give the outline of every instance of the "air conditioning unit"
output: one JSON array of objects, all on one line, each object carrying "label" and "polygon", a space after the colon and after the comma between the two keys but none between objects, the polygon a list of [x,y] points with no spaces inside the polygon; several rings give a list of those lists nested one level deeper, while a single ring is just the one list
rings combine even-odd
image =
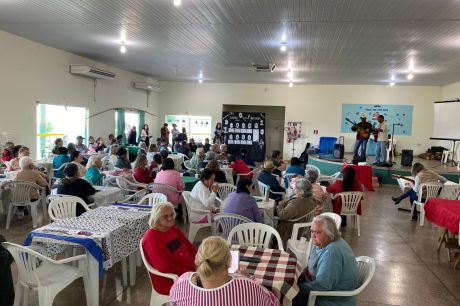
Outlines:
[{"label": "air conditioning unit", "polygon": [[134,88],[143,90],[150,91],[159,92],[164,91],[164,88],[158,84],[146,82],[133,82],[133,84]]},{"label": "air conditioning unit", "polygon": [[256,72],[273,72],[276,66],[276,64],[272,63],[253,63],[252,65]]},{"label": "air conditioning unit", "polygon": [[84,65],[69,65],[69,71],[71,74],[75,74],[84,76],[97,79],[107,79],[112,80],[114,79],[116,75],[114,73],[101,70],[97,69]]}]

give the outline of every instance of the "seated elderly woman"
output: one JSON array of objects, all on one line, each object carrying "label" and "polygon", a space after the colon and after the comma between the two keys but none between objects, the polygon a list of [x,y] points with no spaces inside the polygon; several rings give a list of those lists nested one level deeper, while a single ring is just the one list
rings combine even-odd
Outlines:
[{"label": "seated elderly woman", "polygon": [[[191,271],[195,271],[195,265],[194,260],[196,253],[196,249],[188,240],[177,225],[175,223],[175,215],[174,206],[170,203],[157,203],[152,208],[149,224],[150,229],[145,232],[142,242],[142,246],[145,258],[149,264],[160,272],[181,275],[186,272]],[[172,280],[157,275],[149,274],[154,288],[160,294],[165,295],[169,295],[170,289],[173,284]]]},{"label": "seated elderly woman", "polygon": [[[179,172],[175,169],[174,165],[174,161],[170,158],[166,158],[163,162],[161,171],[157,173],[154,182],[171,186],[180,191],[185,191],[185,185]],[[182,202],[182,198],[181,194],[174,192],[168,192],[167,197],[169,202],[174,203],[172,204],[177,205]]]},{"label": "seated elderly woman", "polygon": [[102,137],[98,137],[100,138],[97,138],[96,143],[97,147],[96,148],[96,152],[104,152],[106,148],[106,144],[105,146],[104,141]]},{"label": "seated elderly woman", "polygon": [[[30,157],[26,156],[20,158],[19,162],[19,166],[21,170],[17,173],[14,180],[17,181],[26,181],[34,183],[42,187],[47,187],[48,183],[39,171],[34,169],[33,161]],[[34,200],[39,200],[40,197],[36,189],[30,189],[30,196],[31,200],[36,201]],[[17,213],[18,219],[22,219],[24,215],[24,207],[18,207]]]},{"label": "seated elderly woman", "polygon": [[138,146],[139,146],[139,150],[137,151],[137,155],[143,154],[141,155],[147,155],[147,146],[145,142],[141,141]]},{"label": "seated elderly woman", "polygon": [[121,147],[117,152],[117,159],[114,165],[116,167],[122,169],[132,169],[131,164],[129,160],[129,157],[127,149],[123,147]]},{"label": "seated elderly woman", "polygon": [[[65,178],[61,179],[59,182],[57,193],[60,194],[76,196],[82,199],[87,204],[92,202],[89,198],[89,196],[94,195],[96,191],[90,183],[83,179],[79,178],[78,173],[78,166],[73,163],[69,163],[64,169]],[[85,209],[81,205],[77,205],[77,209],[76,212],[78,216],[85,212]]]},{"label": "seated elderly woman", "polygon": [[228,148],[226,144],[221,144],[219,148],[220,151],[218,159],[225,160],[228,158],[227,148],[228,150]]},{"label": "seated elderly woman", "polygon": [[84,179],[94,185],[102,185],[103,175],[104,174],[101,174],[100,170],[102,166],[102,162],[99,156],[95,155],[92,155],[88,160],[86,167],[87,170]]},{"label": "seated elderly woman", "polygon": [[226,173],[221,170],[220,169],[219,162],[216,160],[212,160],[207,164],[206,168],[213,170],[215,175],[215,181],[218,183],[227,183]]},{"label": "seated elderly woman", "polygon": [[296,157],[292,157],[290,163],[291,164],[287,167],[286,174],[297,174],[301,176],[305,176],[305,169],[301,166],[300,159]]},{"label": "seated elderly woman", "polygon": [[[288,220],[299,218],[315,210],[318,206],[322,206],[320,201],[312,195],[312,187],[310,182],[304,178],[300,178],[295,181],[294,195],[289,200],[280,202],[276,209],[279,220],[277,229],[283,241],[287,241],[291,236],[294,223]],[[302,223],[306,221],[298,221]]]},{"label": "seated elderly woman", "polygon": [[[356,289],[358,285],[358,270],[356,260],[352,250],[348,244],[342,239],[335,223],[331,218],[323,215],[319,215],[313,219],[311,230],[311,241],[314,246],[310,255],[307,266],[299,278],[298,283],[300,291],[291,304],[294,306],[303,306],[307,305],[308,297],[310,291],[347,291]],[[357,305],[356,295],[352,297],[318,297],[316,301],[316,305],[331,305],[346,306]]]},{"label": "seated elderly woman", "polygon": [[327,197],[327,196],[323,189],[317,181],[319,176],[317,171],[315,170],[308,170],[306,176],[312,185],[312,192],[315,197],[322,201],[325,201]]},{"label": "seated elderly woman", "polygon": [[152,183],[155,177],[154,173],[152,173],[152,169],[155,168],[152,164],[149,167],[149,163],[146,156],[147,155],[141,154],[136,157],[133,174],[133,176],[136,181],[140,183],[147,184]]},{"label": "seated elderly woman", "polygon": [[212,160],[214,160],[216,159],[216,155],[213,151],[209,151],[205,154],[205,158],[204,159],[198,167],[198,169],[201,169],[206,168],[207,164]]},{"label": "seated elderly woman", "polygon": [[55,145],[52,151],[52,154],[57,155],[59,154],[59,149],[61,146],[62,148],[64,144],[63,143],[63,139],[61,138],[56,138],[54,142]]},{"label": "seated elderly woman", "polygon": [[152,162],[153,160],[154,155],[158,154],[159,152],[156,144],[153,143],[149,145],[148,150],[146,155],[149,162]]},{"label": "seated elderly woman", "polygon": [[[70,158],[68,154],[68,149],[65,147],[60,147],[59,150],[59,155],[55,156],[53,159],[53,167],[54,169],[58,169],[65,164],[69,163],[70,162]],[[64,176],[62,169],[60,170],[54,170],[54,177],[61,178],[65,177]]]},{"label": "seated elderly woman", "polygon": [[251,276],[244,272],[240,274],[229,274],[228,270],[232,262],[229,246],[223,238],[215,236],[205,238],[199,248],[195,260],[196,268],[197,272],[187,272],[177,279],[170,291],[170,302],[176,306],[205,305],[262,306],[276,306],[280,305],[278,298],[270,291],[264,287]]},{"label": "seated elderly woman", "polygon": [[79,170],[78,173],[79,173],[79,177],[84,177],[86,174],[86,167],[82,165],[83,157],[83,156],[79,151],[75,151],[70,155],[71,157],[71,163],[73,163],[77,165]]},{"label": "seated elderly woman", "polygon": [[[213,212],[216,211],[214,206],[217,196],[218,186],[215,182],[215,177],[214,172],[210,169],[205,168],[201,173],[200,180],[193,188],[191,192],[191,195],[194,200],[190,204],[193,208],[197,209],[208,210]],[[197,220],[197,222],[207,222],[206,215],[198,215],[194,213],[190,213],[190,218],[193,220]]]},{"label": "seated elderly woman", "polygon": [[68,154],[71,155],[75,150],[76,152],[76,145],[73,143],[69,143],[67,146]]},{"label": "seated elderly woman", "polygon": [[[275,168],[275,166],[271,160],[265,160],[262,169],[257,179],[264,184],[269,186],[271,191],[278,192],[285,192],[285,190],[280,184],[278,180],[272,174],[272,173]],[[269,197],[277,201],[281,200],[282,196],[278,194],[269,193]]]},{"label": "seated elderly woman", "polygon": [[263,222],[263,213],[260,212],[258,206],[254,197],[250,195],[254,187],[253,181],[247,178],[243,178],[238,181],[237,188],[236,192],[230,193],[225,201],[223,213],[228,213],[240,215],[249,219],[255,222]]},{"label": "seated elderly woman", "polygon": [[197,148],[195,154],[194,153],[190,161],[190,168],[189,173],[192,175],[194,175],[199,172],[199,168],[204,159],[205,155],[204,148]]},{"label": "seated elderly woman", "polygon": [[113,165],[117,162],[118,158],[117,153],[120,147],[118,144],[113,144],[110,149],[109,156],[109,163]]},{"label": "seated elderly woman", "polygon": [[23,157],[29,156],[30,155],[30,151],[28,147],[22,146],[24,147],[19,148],[18,152],[17,153],[17,157],[16,157],[12,159],[7,167],[7,171],[16,171],[20,169],[19,162],[19,160]]}]

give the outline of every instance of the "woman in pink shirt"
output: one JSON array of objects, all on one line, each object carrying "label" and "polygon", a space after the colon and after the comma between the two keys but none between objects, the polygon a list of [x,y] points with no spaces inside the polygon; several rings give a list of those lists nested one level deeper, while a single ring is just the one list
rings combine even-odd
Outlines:
[{"label": "woman in pink shirt", "polygon": [[[154,183],[165,184],[173,187],[180,191],[185,191],[185,185],[180,174],[174,167],[174,161],[170,158],[166,158],[162,164],[162,171],[158,172],[155,178]],[[167,197],[169,202],[175,205],[179,205],[182,201],[182,197],[180,193],[172,192],[168,192]]]}]

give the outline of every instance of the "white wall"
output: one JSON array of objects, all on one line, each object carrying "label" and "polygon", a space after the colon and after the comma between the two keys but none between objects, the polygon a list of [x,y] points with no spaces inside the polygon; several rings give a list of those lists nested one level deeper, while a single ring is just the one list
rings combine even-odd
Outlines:
[{"label": "white wall", "polygon": [[[222,104],[271,105],[280,105],[286,107],[286,121],[302,121],[305,138],[300,140],[296,154],[300,153],[304,143],[308,141],[318,142],[317,136],[312,134],[314,129],[319,130],[319,136],[340,136],[341,104],[346,103],[396,104],[405,104],[414,105],[412,136],[398,136],[399,148],[414,149],[415,153],[422,153],[430,146],[437,143],[429,140],[432,128],[433,110],[433,101],[439,100],[441,96],[441,86],[375,86],[327,85],[297,85],[290,89],[287,85],[269,84],[238,84],[167,82],[161,82],[166,90],[160,94],[160,118],[164,120],[164,115],[169,114],[175,115],[184,114],[213,116],[213,125],[222,118]],[[346,138],[346,151],[351,151],[355,135],[351,133],[343,134]],[[287,143],[285,138],[284,145],[285,158],[290,157],[292,145]]]},{"label": "white wall", "polygon": [[[460,98],[460,82],[450,84],[442,87],[441,97],[442,98],[438,100],[451,100],[455,99]],[[450,141],[440,141],[441,145],[447,148],[451,148],[452,142]],[[457,152],[455,160],[460,160],[460,150],[458,149],[460,144],[457,141]],[[460,114],[458,114],[459,119],[460,118]]]},{"label": "white wall", "polygon": [[[0,132],[13,132],[13,141],[22,142],[30,146],[35,157],[36,143],[36,101],[43,103],[84,107],[89,108],[89,115],[114,107],[130,107],[144,110],[155,114],[159,114],[159,107],[158,94],[154,93],[150,94],[149,108],[146,107],[146,93],[132,88],[132,81],[149,81],[148,77],[112,67],[60,50],[42,45],[5,32],[0,31],[0,56],[1,60],[0,81]],[[93,79],[70,75],[68,71],[68,64],[84,64],[116,73],[116,80],[98,80],[96,92],[96,102],[93,101]],[[109,133],[114,132],[115,124],[113,110],[100,116],[95,117],[89,121],[89,134],[106,138]],[[159,123],[158,118],[146,114],[146,121],[151,127],[153,134],[157,136]]]}]

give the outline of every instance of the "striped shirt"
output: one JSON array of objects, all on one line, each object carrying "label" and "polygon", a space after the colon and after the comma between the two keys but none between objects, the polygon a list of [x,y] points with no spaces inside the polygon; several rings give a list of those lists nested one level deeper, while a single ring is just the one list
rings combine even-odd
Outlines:
[{"label": "striped shirt", "polygon": [[170,291],[170,302],[172,306],[192,306],[196,305],[203,306],[249,306],[280,306],[278,298],[270,291],[255,281],[245,277],[238,277],[232,276],[231,280],[225,284],[217,288],[211,289],[207,289],[201,288],[192,283],[191,279],[195,272],[187,272],[177,279]]}]

